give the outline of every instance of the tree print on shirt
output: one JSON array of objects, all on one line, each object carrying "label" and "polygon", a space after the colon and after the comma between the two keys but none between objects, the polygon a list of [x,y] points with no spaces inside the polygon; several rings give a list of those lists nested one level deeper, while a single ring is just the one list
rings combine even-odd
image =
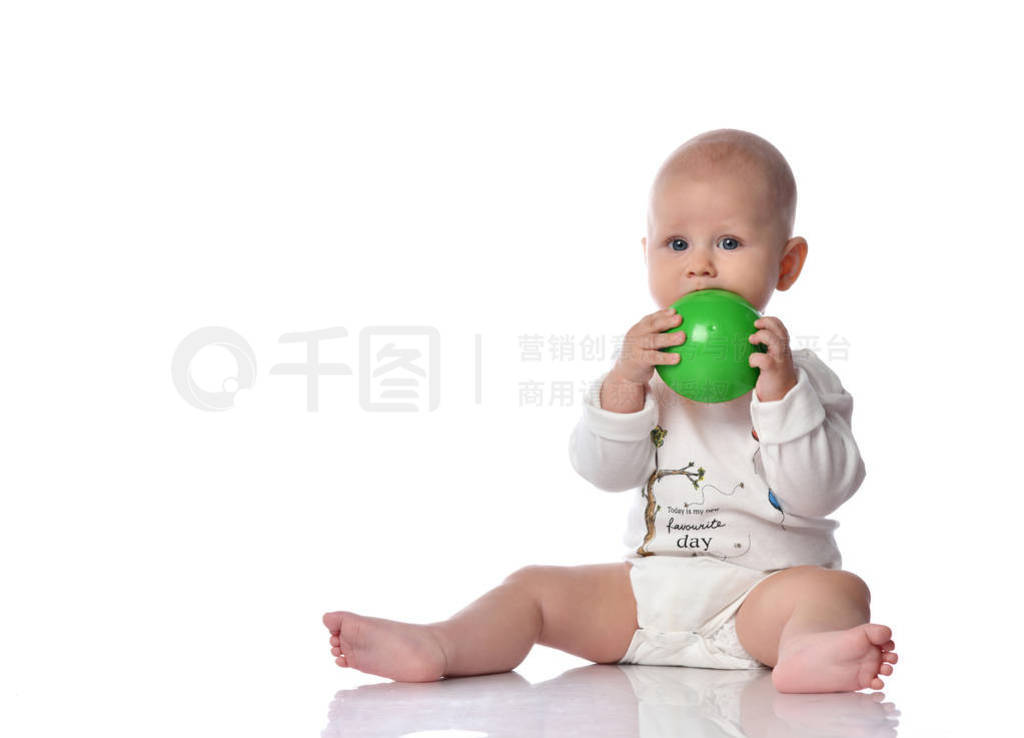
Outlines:
[{"label": "tree print on shirt", "polygon": [[655,534],[656,514],[662,508],[657,503],[654,493],[654,486],[661,478],[671,475],[683,475],[689,478],[695,490],[699,490],[699,482],[704,479],[705,470],[702,466],[695,470],[691,469],[695,462],[691,461],[685,466],[678,469],[659,469],[658,449],[663,445],[667,431],[658,425],[650,433],[651,440],[655,447],[655,467],[641,491],[642,496],[646,499],[644,515],[646,530],[645,536],[641,544],[636,551],[639,555],[644,556],[655,555],[646,549],[647,544],[652,540]]},{"label": "tree print on shirt", "polygon": [[[654,469],[641,489],[641,495],[646,501],[644,509],[645,537],[635,552],[641,556],[656,555],[646,547],[654,539],[657,524],[656,517],[662,508],[655,496],[655,485],[666,476],[681,475],[687,477],[699,495],[699,500],[682,503],[683,508],[690,509],[691,505],[698,510],[706,505],[704,489],[709,488],[721,495],[730,497],[746,486],[742,481],[737,483],[730,492],[724,492],[712,484],[700,484],[704,479],[706,471],[702,465],[694,469],[695,461],[690,461],[685,466],[675,469],[660,469],[659,449],[663,446],[668,431],[659,425],[650,431],[651,441],[655,448],[654,455]],[[737,541],[731,545],[739,551],[732,556],[710,552],[711,538],[706,539],[706,554],[723,560],[746,555],[750,549],[750,537],[748,533],[746,547]],[[782,508],[769,488],[769,503],[782,514]],[[685,546],[689,547],[690,542],[680,538]],[[674,523],[670,519],[668,524],[671,529]],[[696,556],[697,552],[693,550],[692,555]]]}]

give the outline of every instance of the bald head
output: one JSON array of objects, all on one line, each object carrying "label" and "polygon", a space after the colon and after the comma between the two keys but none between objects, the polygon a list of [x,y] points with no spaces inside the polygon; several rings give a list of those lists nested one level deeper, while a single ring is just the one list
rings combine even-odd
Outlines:
[{"label": "bald head", "polygon": [[768,141],[754,134],[736,129],[716,129],[698,135],[685,142],[672,152],[659,169],[651,187],[647,214],[648,228],[650,230],[655,199],[665,182],[679,176],[700,177],[712,174],[732,173],[755,178],[761,183],[765,197],[766,215],[774,221],[780,242],[784,244],[792,236],[795,218],[796,198],[796,184],[791,169],[782,154]]}]

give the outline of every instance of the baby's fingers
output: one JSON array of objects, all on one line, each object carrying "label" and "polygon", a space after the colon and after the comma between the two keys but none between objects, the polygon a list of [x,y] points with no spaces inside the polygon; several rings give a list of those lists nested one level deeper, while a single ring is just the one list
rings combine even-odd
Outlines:
[{"label": "baby's fingers", "polygon": [[649,365],[662,364],[677,364],[681,359],[681,355],[677,353],[653,350],[649,350],[644,353],[644,358]]},{"label": "baby's fingers", "polygon": [[750,335],[748,341],[752,344],[762,344],[766,346],[769,354],[776,356],[781,354],[783,345],[781,338],[776,334],[769,330],[765,329],[761,329]]},{"label": "baby's fingers", "polygon": [[672,309],[667,310],[661,310],[648,315],[637,324],[636,328],[643,333],[655,333],[664,331],[679,323],[681,316]]},{"label": "baby's fingers", "polygon": [[682,316],[673,310],[671,313],[666,313],[662,315],[658,322],[659,330],[665,330],[673,326],[681,324]]},{"label": "baby's fingers", "polygon": [[670,333],[661,333],[653,335],[649,347],[654,348],[661,348],[680,345],[686,341],[686,335],[684,331],[678,331]]}]

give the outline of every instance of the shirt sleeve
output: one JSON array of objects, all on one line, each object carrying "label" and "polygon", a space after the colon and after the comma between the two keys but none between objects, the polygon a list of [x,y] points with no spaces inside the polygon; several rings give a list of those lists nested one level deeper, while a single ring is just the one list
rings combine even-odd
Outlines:
[{"label": "shirt sleeve", "polygon": [[750,409],[752,422],[758,438],[766,481],[785,512],[803,516],[824,517],[838,508],[856,492],[865,477],[865,466],[852,432],[851,426],[853,398],[842,386],[838,376],[810,349],[799,349],[792,354],[799,381],[779,400],[768,402],[758,400],[756,391],[752,392]]},{"label": "shirt sleeve", "polygon": [[600,408],[600,389],[610,370],[593,383],[584,397],[582,415],[569,438],[569,454],[571,463],[576,472],[599,489],[610,492],[618,492],[642,486],[652,469],[654,446],[650,437],[651,430],[657,425],[659,412],[656,398],[648,385],[643,408],[633,413],[619,413]]}]

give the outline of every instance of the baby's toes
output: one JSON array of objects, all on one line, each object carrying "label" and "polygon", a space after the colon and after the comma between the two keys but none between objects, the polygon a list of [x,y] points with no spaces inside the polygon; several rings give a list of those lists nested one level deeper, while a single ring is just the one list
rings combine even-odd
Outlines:
[{"label": "baby's toes", "polygon": [[882,651],[892,651],[895,647],[894,641],[890,640],[885,644],[880,647]]},{"label": "baby's toes", "polygon": [[883,644],[888,645],[892,636],[892,632],[890,628],[886,626],[878,624],[869,624],[865,626],[865,631],[871,643],[883,648]]},{"label": "baby's toes", "polygon": [[337,636],[333,636],[330,638],[330,642],[332,646],[340,646],[340,638]]},{"label": "baby's toes", "polygon": [[898,655],[894,652],[886,652],[882,654],[882,660],[891,663],[896,663],[898,660]]},{"label": "baby's toes", "polygon": [[893,672],[893,668],[889,663],[884,663],[880,666],[879,673],[883,675],[891,675]]},{"label": "baby's toes", "polygon": [[331,653],[336,657],[341,656],[342,652],[340,648],[336,646],[331,648]]}]

